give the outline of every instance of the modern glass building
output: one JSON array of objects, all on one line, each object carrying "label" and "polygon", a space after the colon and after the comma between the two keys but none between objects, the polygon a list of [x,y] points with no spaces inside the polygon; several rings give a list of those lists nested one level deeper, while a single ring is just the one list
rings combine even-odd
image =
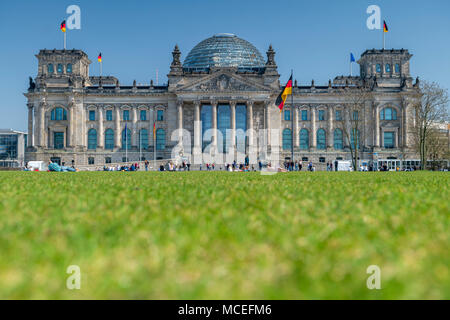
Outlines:
[{"label": "modern glass building", "polygon": [[23,132],[17,131],[10,129],[0,129],[0,167],[19,167],[24,166],[25,154],[25,150],[27,143],[27,134]]}]

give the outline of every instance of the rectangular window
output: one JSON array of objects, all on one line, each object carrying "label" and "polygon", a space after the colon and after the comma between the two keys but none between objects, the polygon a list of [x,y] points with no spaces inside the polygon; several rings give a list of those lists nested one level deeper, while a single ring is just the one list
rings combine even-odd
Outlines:
[{"label": "rectangular window", "polygon": [[285,110],[284,113],[284,119],[285,121],[289,121],[291,120],[290,115],[290,110]]},{"label": "rectangular window", "polygon": [[89,112],[89,121],[95,121],[95,111],[91,110]]},{"label": "rectangular window", "polygon": [[112,161],[111,157],[106,157],[105,160],[106,165],[107,164],[111,164],[112,162]]},{"label": "rectangular window", "polygon": [[320,121],[324,121],[325,119],[325,110],[319,110],[318,115],[318,120]]},{"label": "rectangular window", "polygon": [[384,148],[391,149],[395,147],[395,132],[384,132]]},{"label": "rectangular window", "polygon": [[123,113],[123,121],[129,121],[130,119],[129,110],[124,110]]},{"label": "rectangular window", "polygon": [[163,121],[164,119],[164,111],[162,110],[157,110],[157,121]]},{"label": "rectangular window", "polygon": [[308,119],[308,114],[307,110],[302,110],[301,113],[301,117],[302,121],[307,121]]},{"label": "rectangular window", "polygon": [[64,147],[64,132],[54,132],[54,149],[63,149]]},{"label": "rectangular window", "polygon": [[342,121],[342,114],[341,110],[336,110],[335,115],[336,121]]},{"label": "rectangular window", "polygon": [[88,164],[90,165],[94,165],[95,163],[95,161],[93,157],[89,157],[88,160]]},{"label": "rectangular window", "polygon": [[108,121],[112,121],[113,119],[113,115],[112,110],[107,110],[106,113],[106,120]]},{"label": "rectangular window", "polygon": [[146,110],[141,110],[140,113],[140,120],[142,121],[146,121],[147,119],[147,114]]},{"label": "rectangular window", "polygon": [[352,119],[355,121],[358,121],[359,119],[359,115],[358,111],[353,111]]}]

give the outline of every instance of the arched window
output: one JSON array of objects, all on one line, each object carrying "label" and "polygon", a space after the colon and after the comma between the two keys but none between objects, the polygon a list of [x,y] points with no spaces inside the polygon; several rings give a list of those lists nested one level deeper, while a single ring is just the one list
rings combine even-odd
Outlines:
[{"label": "arched window", "polygon": [[48,64],[47,69],[48,74],[53,74],[54,72],[54,68],[53,64]]},{"label": "arched window", "polygon": [[383,120],[397,120],[397,113],[396,109],[389,107],[382,109],[380,113],[380,119]]},{"label": "arched window", "polygon": [[63,72],[63,65],[62,64],[58,64],[57,67],[57,72],[58,74],[62,74]]},{"label": "arched window", "polygon": [[380,64],[376,64],[376,71],[377,73],[381,73],[381,65]]},{"label": "arched window", "polygon": [[286,129],[283,130],[282,139],[282,144],[283,150],[289,150],[291,149],[292,141],[292,137],[291,130],[286,128]]},{"label": "arched window", "polygon": [[63,120],[67,120],[67,111],[64,109],[60,107],[56,107],[58,108],[54,108],[51,112],[51,120],[55,120],[59,121]]},{"label": "arched window", "polygon": [[229,105],[219,105],[217,109],[217,129],[218,133],[217,142],[218,150],[224,152],[225,154],[228,150],[230,137],[227,134],[228,129],[230,128],[231,111]]},{"label": "arched window", "polygon": [[205,150],[206,147],[209,146],[212,140],[211,130],[212,126],[212,109],[211,105],[202,105],[201,110],[201,117],[202,139],[202,150]]},{"label": "arched window", "polygon": [[343,133],[341,129],[335,129],[334,134],[334,149],[338,150],[342,150],[343,148]]},{"label": "arched window", "polygon": [[142,121],[146,121],[147,119],[147,114],[146,110],[140,110],[140,120]]},{"label": "arched window", "polygon": [[235,119],[236,123],[236,140],[235,144],[236,146],[236,150],[241,153],[245,153],[246,149],[246,143],[247,139],[246,135],[247,127],[247,109],[246,105],[242,104],[238,104],[237,106],[236,104],[236,109],[235,113],[236,115]]},{"label": "arched window", "polygon": [[391,71],[391,65],[390,64],[386,64],[385,67],[385,69],[386,73],[390,73]]},{"label": "arched window", "polygon": [[125,131],[125,128],[122,132],[122,148],[130,150],[131,148],[131,130],[127,128]]},{"label": "arched window", "polygon": [[110,150],[114,149],[114,130],[111,129],[107,129],[105,132],[105,149]]},{"label": "arched window", "polygon": [[165,148],[165,133],[164,129],[157,129],[156,132],[156,150],[164,150]]},{"label": "arched window", "polygon": [[145,129],[141,129],[139,133],[140,144],[140,148],[143,149],[147,149],[148,147],[148,131]]},{"label": "arched window", "polygon": [[67,73],[72,73],[72,64],[68,63],[70,64],[67,64],[66,69]]},{"label": "arched window", "polygon": [[301,129],[300,132],[300,149],[305,150],[309,149],[309,133],[307,129]]},{"label": "arched window", "polygon": [[353,150],[361,148],[360,147],[360,133],[358,129],[352,128],[351,131],[351,146],[353,149]]},{"label": "arched window", "polygon": [[326,133],[324,129],[320,129],[318,130],[317,131],[317,149],[322,150],[326,149]]},{"label": "arched window", "polygon": [[94,151],[97,147],[97,131],[94,129],[90,129],[88,132],[88,149],[94,149]]}]

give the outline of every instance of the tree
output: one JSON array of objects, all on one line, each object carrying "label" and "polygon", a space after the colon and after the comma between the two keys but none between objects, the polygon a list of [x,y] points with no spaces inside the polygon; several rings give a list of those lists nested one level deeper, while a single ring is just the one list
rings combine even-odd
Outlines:
[{"label": "tree", "polygon": [[[427,159],[431,150],[436,148],[433,146],[439,146],[437,139],[440,139],[438,134],[436,134],[436,124],[448,122],[448,95],[447,91],[434,82],[430,83],[431,82],[422,81],[418,86],[417,96],[413,105],[413,116],[411,128],[412,128],[413,144],[414,150],[419,154],[421,162],[421,170],[426,169]],[[433,151],[433,158],[435,153]]]},{"label": "tree", "polygon": [[345,146],[349,148],[353,167],[356,172],[358,169],[358,162],[361,150],[363,148],[366,134],[366,102],[370,101],[371,95],[369,87],[357,86],[348,87],[342,88],[340,93],[344,96],[347,102],[344,104],[343,116],[340,120],[336,118],[336,125],[342,132]]},{"label": "tree", "polygon": [[429,168],[434,171],[442,168],[444,161],[449,159],[449,145],[448,128],[444,128],[448,125],[447,124],[439,125],[437,124],[431,128],[427,140],[427,158],[430,162]]}]

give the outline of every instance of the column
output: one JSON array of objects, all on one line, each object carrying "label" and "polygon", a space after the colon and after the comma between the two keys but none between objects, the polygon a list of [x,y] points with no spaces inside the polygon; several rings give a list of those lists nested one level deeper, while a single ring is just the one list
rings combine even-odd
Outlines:
[{"label": "column", "polygon": [[74,130],[75,126],[75,118],[74,113],[75,115],[74,108],[75,107],[73,104],[69,104],[69,143],[70,147],[75,147],[75,134]]},{"label": "column", "polygon": [[[153,131],[155,123],[154,113],[154,109],[155,108],[151,107],[149,109],[149,126],[150,124],[149,131],[149,146],[152,145],[155,140],[154,134]],[[156,147],[155,145],[154,147]]]},{"label": "column", "polygon": [[265,110],[264,108],[265,116],[265,122],[266,138],[266,142],[267,146],[270,146],[271,141],[270,136],[270,101],[266,101],[265,104]]},{"label": "column", "polygon": [[133,107],[132,112],[132,130],[131,128],[132,136],[131,140],[132,142],[132,147],[136,147],[137,148],[139,147],[138,142],[138,135],[137,116],[137,107]]},{"label": "column", "polygon": [[217,150],[217,108],[218,104],[217,101],[211,101],[212,111],[212,128],[213,132],[212,137],[212,147],[216,152]]},{"label": "column", "polygon": [[293,106],[292,109],[292,113],[294,124],[293,128],[294,142],[294,148],[299,148],[299,137],[298,118],[298,108],[295,106]]},{"label": "column", "polygon": [[254,102],[250,100],[247,103],[247,121],[248,141],[248,148],[249,152],[253,152],[253,150],[250,150],[253,148],[254,144],[254,137],[253,118],[253,106]]},{"label": "column", "polygon": [[317,139],[316,126],[316,111],[315,107],[311,106],[310,108],[311,122],[311,149],[315,149],[317,145],[316,137]]},{"label": "column", "polygon": [[201,125],[200,112],[201,102],[199,101],[195,101],[194,104],[194,154],[201,153]]},{"label": "column", "polygon": [[27,146],[29,147],[33,147],[33,108],[33,104],[30,103],[26,106],[28,106],[28,129]]},{"label": "column", "polygon": [[100,148],[104,148],[104,132],[103,115],[103,111],[104,113],[103,107],[98,107],[98,123],[99,121],[98,128],[98,147]]},{"label": "column", "polygon": [[118,106],[116,106],[115,111],[115,132],[114,136],[115,142],[115,148],[120,148],[121,146],[121,130],[120,111],[120,107]]},{"label": "column", "polygon": [[404,112],[403,121],[403,135],[402,140],[403,138],[403,144],[404,148],[408,148],[409,147],[408,142],[409,135],[409,131],[408,112],[408,106],[405,102],[405,104],[403,108]]},{"label": "column", "polygon": [[330,104],[328,107],[328,136],[326,140],[327,142],[327,147],[329,148],[333,148],[334,136],[333,117],[333,108]]},{"label": "column", "polygon": [[39,144],[41,147],[45,147],[47,145],[45,141],[45,129],[46,131],[45,124],[45,113],[46,105],[45,103],[41,103],[40,105],[39,116],[40,121],[39,122],[39,137],[40,139]]},{"label": "column", "polygon": [[177,127],[178,131],[179,143],[183,144],[183,102],[182,100],[178,100],[177,103]]},{"label": "column", "polygon": [[230,101],[230,129],[231,133],[230,138],[230,150],[231,148],[234,153],[235,149],[236,145],[235,146],[236,138],[236,102],[232,101]]},{"label": "column", "polygon": [[375,135],[374,147],[380,147],[380,123],[378,106],[376,104],[374,109],[375,111],[375,128],[374,137]]}]

